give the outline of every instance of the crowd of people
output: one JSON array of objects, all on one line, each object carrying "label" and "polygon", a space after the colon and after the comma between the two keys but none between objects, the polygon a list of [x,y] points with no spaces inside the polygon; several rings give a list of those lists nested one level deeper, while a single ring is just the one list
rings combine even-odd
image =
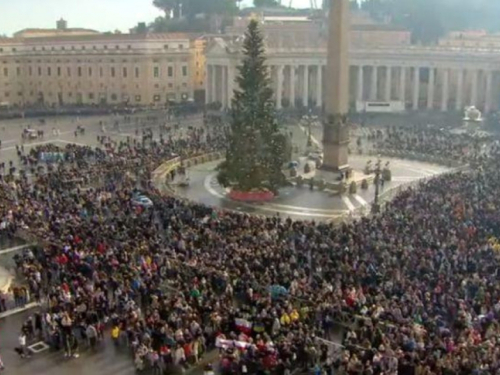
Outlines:
[{"label": "crowd of people", "polygon": [[[303,366],[330,373],[378,375],[500,374],[500,323],[500,277],[498,243],[500,236],[500,149],[490,145],[480,168],[465,172],[442,175],[398,195],[379,215],[339,226],[274,217],[262,217],[223,211],[160,194],[149,178],[154,169],[174,155],[190,156],[224,148],[223,130],[193,129],[182,139],[172,139],[117,142],[104,138],[100,149],[71,145],[59,150],[65,157],[31,180],[21,174],[16,183],[3,186],[16,201],[2,204],[2,220],[8,233],[36,239],[41,246],[34,256],[25,259],[21,266],[32,288],[48,298],[48,310],[43,319],[48,343],[74,357],[83,343],[93,348],[109,327],[115,344],[130,346],[137,368],[151,367],[160,373],[172,367],[180,368],[198,363],[203,353],[215,347],[222,349],[221,369],[229,373],[288,373]],[[328,337],[338,317],[346,315],[358,317],[346,330],[343,349],[337,356],[329,348]],[[151,199],[154,207],[144,208],[133,204],[133,196],[139,190]],[[37,147],[30,154],[36,161],[49,145]],[[438,143],[446,140],[436,138],[434,148],[454,149]],[[94,183],[91,188],[82,188],[81,181]]]},{"label": "crowd of people", "polygon": [[356,130],[357,146],[358,152],[363,152],[363,150],[386,156],[406,158],[412,158],[425,161],[447,163],[451,161],[458,165],[462,165],[468,163],[473,155],[477,155],[483,151],[479,147],[484,147],[489,142],[485,142],[485,135],[480,132],[470,130],[456,133],[452,133],[453,129],[443,128],[433,125],[425,126],[412,126],[398,127],[394,126],[385,128],[376,129]]}]

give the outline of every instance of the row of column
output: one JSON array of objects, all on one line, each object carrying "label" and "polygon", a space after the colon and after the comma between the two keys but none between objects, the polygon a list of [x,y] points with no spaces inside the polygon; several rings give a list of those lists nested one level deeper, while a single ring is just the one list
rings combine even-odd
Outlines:
[{"label": "row of column", "polygon": [[[323,65],[286,65],[271,65],[269,71],[275,93],[276,108],[281,110],[284,98],[288,99],[291,107],[295,107],[296,98],[299,97],[303,106],[308,106],[312,100],[318,108],[323,105]],[[206,92],[206,103],[220,102],[224,108],[229,107],[232,99],[235,86],[236,68],[230,65],[219,65],[207,64]],[[299,95],[297,97],[297,91],[299,91]]]},{"label": "row of column", "polygon": [[[465,105],[474,105],[479,106],[486,112],[491,110],[493,103],[492,95],[493,79],[493,71],[488,71],[421,67],[369,66],[361,65],[352,67],[356,83],[351,82],[352,98],[358,101],[382,101],[389,102],[394,100],[406,103],[411,100],[410,107],[414,110],[420,109],[421,97],[422,71],[427,74],[426,84],[427,90],[423,99],[425,107],[430,110],[435,109],[437,101],[440,111],[446,111],[450,109],[450,85],[456,91],[453,97],[456,110],[461,111]],[[285,97],[289,103],[289,107],[296,107],[298,97],[303,107],[307,107],[312,103],[317,107],[323,107],[324,82],[323,65],[270,65],[270,71],[275,97],[277,109],[281,109]],[[224,108],[230,107],[235,85],[236,67],[229,65],[211,65],[207,65],[206,96],[206,103],[220,102]],[[440,97],[436,98],[437,76],[439,77]],[[479,93],[480,88],[484,91],[482,105],[479,105]],[[411,98],[407,98],[407,84],[411,85]],[[466,76],[468,80],[467,87],[465,81]],[[456,82],[450,81],[452,76]]]},{"label": "row of column", "polygon": [[[435,103],[439,99],[439,110],[444,111],[449,110],[450,96],[450,74],[454,76],[457,81],[452,83],[456,91],[454,96],[455,110],[461,111],[465,105],[481,106],[486,113],[492,109],[493,101],[492,97],[493,79],[493,71],[488,71],[424,67],[356,66],[357,74],[356,101],[383,101],[388,102],[395,100],[407,103],[407,91],[406,86],[408,82],[412,85],[411,98],[411,109],[416,110],[420,109],[421,89],[422,80],[421,72],[427,69],[427,90],[424,98],[426,108],[430,110],[435,109]],[[480,76],[485,79],[484,98],[480,104],[479,95]],[[369,93],[365,95],[365,73],[370,74],[369,81]],[[441,90],[441,97],[436,99],[437,73],[440,77],[439,86]],[[379,84],[380,76],[384,79],[383,93]],[[469,86],[465,87],[465,75],[469,78]],[[399,80],[398,84],[393,86],[393,78]],[[465,94],[469,94],[467,103],[465,99]],[[385,74],[381,75],[381,67]],[[392,95],[395,87],[396,95]]]}]

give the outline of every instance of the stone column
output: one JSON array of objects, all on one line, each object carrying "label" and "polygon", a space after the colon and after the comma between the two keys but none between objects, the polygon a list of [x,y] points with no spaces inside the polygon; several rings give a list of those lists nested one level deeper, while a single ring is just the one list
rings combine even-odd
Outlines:
[{"label": "stone column", "polygon": [[211,102],[215,102],[217,101],[216,90],[216,82],[217,66],[215,65],[211,65],[211,69],[212,73],[210,79],[211,80],[210,87],[211,92],[210,97]]},{"label": "stone column", "polygon": [[461,111],[463,106],[463,86],[464,72],[461,68],[457,73],[458,74],[457,83],[456,107],[456,111]]},{"label": "stone column", "polygon": [[378,85],[378,67],[373,65],[372,70],[371,80],[370,95],[370,101],[377,101]]},{"label": "stone column", "polygon": [[429,67],[429,78],[427,90],[427,109],[432,110],[434,105],[434,96],[435,76],[435,69],[431,67],[430,69]]},{"label": "stone column", "polygon": [[386,102],[390,102],[392,98],[391,92],[392,90],[392,67],[388,66],[386,68],[385,93],[385,100]]},{"label": "stone column", "polygon": [[290,94],[289,98],[290,102],[290,106],[291,108],[295,108],[296,100],[296,95],[295,91],[296,87],[295,85],[296,81],[296,67],[292,65],[291,67],[290,65]]},{"label": "stone column", "polygon": [[316,84],[316,105],[318,108],[322,108],[323,103],[322,86],[322,69],[323,69],[322,65],[318,65],[317,67]]},{"label": "stone column", "polygon": [[445,69],[443,73],[443,84],[442,91],[441,110],[444,112],[448,110],[449,90],[449,69]]},{"label": "stone column", "polygon": [[276,100],[276,106],[277,110],[282,108],[282,101],[283,81],[283,65],[278,65],[276,71],[277,75],[277,79]]},{"label": "stone column", "polygon": [[223,108],[227,108],[228,107],[228,103],[227,99],[228,95],[227,74],[227,67],[225,66],[221,66],[221,100]]},{"label": "stone column", "polygon": [[211,88],[211,82],[212,78],[211,77],[213,73],[212,70],[212,65],[207,64],[206,69],[207,75],[205,81],[205,103],[207,104],[211,103],[211,93],[212,95]]},{"label": "stone column", "polygon": [[364,81],[363,72],[363,66],[358,66],[357,89],[357,100],[361,102],[361,100],[362,102],[364,97],[363,93],[364,87],[363,83],[364,85],[363,79]]},{"label": "stone column", "polygon": [[468,103],[473,106],[477,106],[478,98],[478,70],[474,69],[472,72],[472,76],[471,93],[471,103]]},{"label": "stone column", "polygon": [[399,100],[403,102],[405,107],[406,107],[406,67],[401,67],[400,70],[400,79],[399,96]]},{"label": "stone column", "polygon": [[234,89],[235,81],[235,67],[229,64],[228,69],[228,108],[231,108],[232,104],[232,100],[234,96],[234,92],[235,88]]},{"label": "stone column", "polygon": [[488,71],[486,74],[486,88],[485,99],[484,112],[487,113],[491,111],[492,101],[492,87],[493,75],[492,71]]},{"label": "stone column", "polygon": [[419,101],[420,85],[420,67],[415,67],[414,70],[413,94],[413,110],[418,110]]},{"label": "stone column", "polygon": [[309,67],[308,65],[304,65],[303,70],[303,91],[302,96],[303,106],[307,108],[309,103],[309,81],[308,83],[309,75]]}]

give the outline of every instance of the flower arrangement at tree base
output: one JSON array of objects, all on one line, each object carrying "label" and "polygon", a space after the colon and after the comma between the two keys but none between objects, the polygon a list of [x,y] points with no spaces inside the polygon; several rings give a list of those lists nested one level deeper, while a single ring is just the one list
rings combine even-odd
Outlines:
[{"label": "flower arrangement at tree base", "polygon": [[275,195],[274,193],[268,190],[259,190],[243,191],[231,189],[229,194],[229,198],[235,201],[245,202],[249,203],[262,202],[266,202],[270,201],[274,199]]}]

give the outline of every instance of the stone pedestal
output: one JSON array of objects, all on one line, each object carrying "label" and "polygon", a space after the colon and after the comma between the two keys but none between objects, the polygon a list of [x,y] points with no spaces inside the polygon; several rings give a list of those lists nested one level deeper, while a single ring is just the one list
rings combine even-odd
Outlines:
[{"label": "stone pedestal", "polygon": [[324,137],[323,141],[324,147],[324,160],[322,168],[323,169],[336,172],[342,172],[349,169],[348,158],[348,152],[349,138],[347,118],[345,115],[329,115],[324,124]]}]

